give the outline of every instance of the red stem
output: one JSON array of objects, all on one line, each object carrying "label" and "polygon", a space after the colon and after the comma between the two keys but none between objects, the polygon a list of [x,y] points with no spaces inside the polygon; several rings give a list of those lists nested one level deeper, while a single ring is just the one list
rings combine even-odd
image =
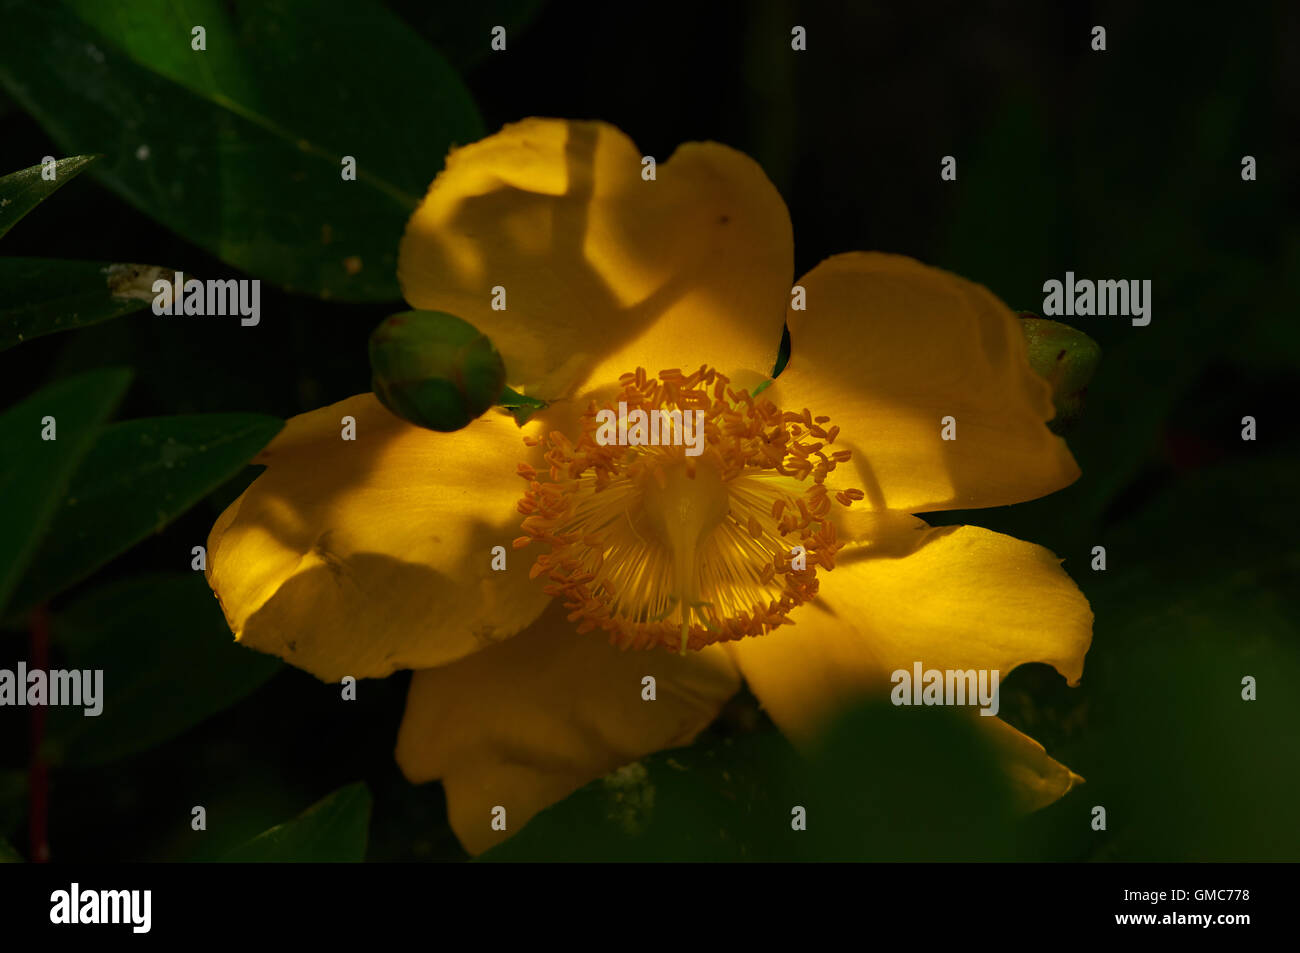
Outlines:
[{"label": "red stem", "polygon": [[[31,706],[31,721],[29,777],[29,815],[30,861],[41,863],[48,862],[50,856],[47,831],[48,811],[48,780],[47,767],[41,753],[45,727],[46,706]],[[39,606],[32,611],[30,619],[30,655],[32,669],[48,670],[50,622],[46,606]],[[27,686],[19,686],[19,691],[25,691]]]}]

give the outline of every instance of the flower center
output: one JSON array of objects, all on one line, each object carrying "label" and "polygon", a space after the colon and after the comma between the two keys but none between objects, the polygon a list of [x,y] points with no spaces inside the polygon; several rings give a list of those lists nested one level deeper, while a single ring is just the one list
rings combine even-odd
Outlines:
[{"label": "flower center", "polygon": [[851,452],[831,449],[840,431],[825,417],[782,411],[769,400],[728,388],[728,378],[704,366],[689,376],[674,368],[649,379],[643,368],[619,378],[622,389],[614,404],[600,409],[593,401],[581,419],[576,442],[556,430],[545,439],[547,474],[521,462],[518,470],[529,486],[517,507],[524,516],[516,549],[536,541],[550,546],[533,564],[531,576],[547,576],[547,592],[562,598],[580,632],[601,628],[622,648],[674,647],[680,651],[767,632],[789,621],[790,610],[817,595],[817,569],[830,571],[839,545],[830,516],[832,500],[846,507],[865,495],[854,488],[831,495],[824,480]]}]

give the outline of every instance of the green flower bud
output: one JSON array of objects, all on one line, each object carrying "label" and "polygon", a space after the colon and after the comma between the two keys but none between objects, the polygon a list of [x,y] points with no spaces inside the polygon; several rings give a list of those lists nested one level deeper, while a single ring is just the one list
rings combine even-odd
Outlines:
[{"label": "green flower bud", "polygon": [[1041,319],[1027,313],[1021,313],[1021,327],[1026,339],[1029,361],[1034,370],[1051,384],[1053,400],[1058,415],[1051,423],[1053,430],[1072,424],[1081,414],[1087,386],[1095,372],[1101,353],[1099,346],[1087,335],[1075,328],[1055,321]]},{"label": "green flower bud", "polygon": [[394,414],[418,426],[446,433],[461,429],[498,401],[506,381],[503,361],[489,339],[470,324],[450,314],[431,311],[407,311],[390,316],[370,335],[369,348],[373,390],[382,404]]}]

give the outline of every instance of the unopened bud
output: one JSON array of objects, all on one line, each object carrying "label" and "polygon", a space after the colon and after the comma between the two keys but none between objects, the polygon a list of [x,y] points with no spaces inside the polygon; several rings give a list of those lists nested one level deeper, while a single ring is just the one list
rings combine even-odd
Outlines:
[{"label": "unopened bud", "polygon": [[370,335],[369,348],[373,390],[382,404],[396,415],[416,425],[441,432],[460,430],[498,401],[505,383],[505,367],[490,339],[459,317],[435,311],[407,311],[389,317]]},{"label": "unopened bud", "polygon": [[1026,339],[1029,361],[1034,370],[1051,384],[1053,400],[1058,416],[1050,423],[1067,426],[1075,421],[1081,413],[1087,387],[1096,369],[1101,353],[1099,346],[1087,335],[1075,328],[1052,320],[1041,319],[1026,313],[1021,314],[1021,327]]}]

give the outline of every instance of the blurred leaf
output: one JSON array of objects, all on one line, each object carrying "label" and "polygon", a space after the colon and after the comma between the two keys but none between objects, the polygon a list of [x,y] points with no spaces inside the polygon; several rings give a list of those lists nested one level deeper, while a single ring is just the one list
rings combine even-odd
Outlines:
[{"label": "blurred leaf", "polygon": [[[107,156],[94,173],[123,199],[231,264],[292,290],[353,301],[400,298],[395,272],[396,246],[411,212],[427,189],[451,146],[480,139],[483,130],[472,101],[457,75],[434,50],[373,0],[324,5],[304,0],[143,0],[129,4],[105,4],[90,0],[0,0],[0,82],[63,146],[90,145]],[[206,51],[191,49],[191,26],[206,29]],[[356,181],[341,180],[343,156],[356,157]]]},{"label": "blurred leaf", "polygon": [[768,859],[789,830],[789,808],[781,812],[780,792],[787,778],[796,772],[797,757],[779,733],[767,732],[656,753],[588,785],[536,816],[506,841],[480,856],[483,861],[659,861]]},{"label": "blurred leaf", "polygon": [[372,799],[364,783],[354,783],[338,790],[315,804],[294,819],[264,832],[225,856],[223,862],[291,862],[334,863],[363,862],[365,853]]},{"label": "blurred leaf", "polygon": [[0,863],[23,863],[24,859],[7,840],[0,838]]},{"label": "blurred leaf", "polygon": [[[815,793],[817,859],[926,862],[931,861],[993,861],[1014,859],[1026,846],[1018,842],[1015,823],[1019,817],[1006,773],[983,732],[995,720],[974,715],[970,710],[898,707],[882,700],[863,705],[841,717],[826,734],[813,763],[809,786]],[[809,832],[815,808],[809,807]]]},{"label": "blurred leaf", "polygon": [[[1088,674],[1097,703],[1093,705],[1091,741],[1106,743],[1084,760],[1103,765],[1089,798],[1108,807],[1110,836],[1098,845],[1099,859],[1110,859],[1108,848],[1134,861],[1284,861],[1300,857],[1300,828],[1295,823],[1295,792],[1300,785],[1300,703],[1293,689],[1300,683],[1299,626],[1293,595],[1300,558],[1277,565],[1272,582],[1258,571],[1225,571],[1218,579],[1176,593],[1157,588],[1119,610],[1108,600],[1097,602],[1108,623],[1103,631],[1114,647]],[[1244,676],[1257,679],[1257,700],[1242,699]]]},{"label": "blurred leaf", "polygon": [[[819,748],[805,761],[777,733],[768,731],[657,753],[589,785],[540,814],[508,840],[483,855],[482,860],[613,861],[906,860],[993,860],[1011,857],[1016,849],[1009,796],[1001,773],[971,718],[948,710],[896,707],[878,701],[847,712],[825,735]],[[807,830],[792,829],[794,807],[806,810]]]},{"label": "blurred leaf", "polygon": [[55,180],[46,180],[42,176],[43,165],[38,165],[0,177],[0,237],[7,233],[12,227],[37,205],[59,188],[75,177],[87,166],[100,157],[93,155],[78,155],[55,161]]},{"label": "blurred leaf", "polygon": [[1281,455],[1254,460],[1235,461],[1193,472],[1097,539],[1108,549],[1108,570],[1094,575],[1089,592],[1125,608],[1131,600],[1175,589],[1198,590],[1204,583],[1222,578],[1229,571],[1255,571],[1270,574],[1300,549],[1295,527],[1300,524],[1300,500],[1296,493],[1296,476],[1300,463],[1294,456]]},{"label": "blurred leaf", "polygon": [[[1295,792],[1300,786],[1300,695],[1300,609],[1293,598],[1300,573],[1299,502],[1295,493],[1296,458],[1279,458],[1224,465],[1191,475],[1099,540],[1107,546],[1108,570],[1096,574],[1088,592],[1097,616],[1097,634],[1084,681],[1090,697],[1090,723],[1076,767],[1089,776],[1091,802],[1108,806],[1110,831],[1095,846],[1098,858],[1146,861],[1292,861],[1300,852],[1300,829],[1294,822]],[[1258,700],[1242,700],[1242,679],[1249,674],[1258,680]],[[1089,762],[1106,769],[1089,774]]]},{"label": "blurred leaf", "polygon": [[[123,551],[162,528],[242,469],[284,425],[280,419],[256,414],[213,414],[133,420],[106,426],[69,484],[51,527],[14,596],[15,605],[24,607],[43,601],[81,579]],[[191,556],[189,544],[176,554],[177,564],[188,566]]]},{"label": "blurred leaf", "polygon": [[376,806],[367,844],[367,861],[373,863],[408,862],[428,862],[459,863],[467,860],[468,856],[448,824],[445,791],[441,784],[413,785],[395,769],[370,780],[370,788],[375,798]]},{"label": "blurred leaf", "polygon": [[[296,789],[298,784],[286,783],[286,775],[300,775],[302,760],[283,756],[280,765],[245,760],[252,752],[247,741],[227,737],[216,743],[209,742],[202,756],[212,767],[205,766],[180,780],[203,791],[202,800],[209,822],[206,830],[196,833],[189,824],[174,825],[168,830],[169,842],[163,850],[148,859],[162,862],[210,863],[220,861],[233,850],[289,817],[295,816],[310,795]],[[233,711],[229,720],[246,723],[251,711],[255,719],[269,710],[257,699],[251,699]],[[168,745],[126,763],[126,767],[156,759],[167,760]],[[272,712],[283,708],[279,695],[283,680],[258,698],[270,698]],[[334,782],[307,777],[301,782],[310,792]],[[259,783],[251,786],[242,780],[254,775]],[[208,734],[206,727],[195,734]],[[219,817],[222,823],[211,823]]]},{"label": "blurred leaf", "polygon": [[[108,418],[124,394],[131,377],[127,370],[112,368],[92,372],[46,387],[0,415],[0,536],[0,607],[2,611],[52,519],[57,523],[59,501],[80,461],[89,453],[104,420]],[[42,440],[43,417],[54,417],[55,440]]]},{"label": "blurred leaf", "polygon": [[81,706],[51,709],[47,754],[52,762],[84,766],[101,764],[153,746],[179,734],[245,697],[281,669],[278,659],[246,649],[234,641],[219,606],[201,572],[144,575],[109,584],[79,598],[54,617],[54,644],[67,668],[104,671],[101,714],[87,717]]},{"label": "blurred leaf", "polygon": [[155,270],[146,266],[35,258],[0,258],[0,291],[4,294],[0,307],[0,351],[24,341],[58,332],[88,326],[142,309],[152,298],[149,279]]}]

